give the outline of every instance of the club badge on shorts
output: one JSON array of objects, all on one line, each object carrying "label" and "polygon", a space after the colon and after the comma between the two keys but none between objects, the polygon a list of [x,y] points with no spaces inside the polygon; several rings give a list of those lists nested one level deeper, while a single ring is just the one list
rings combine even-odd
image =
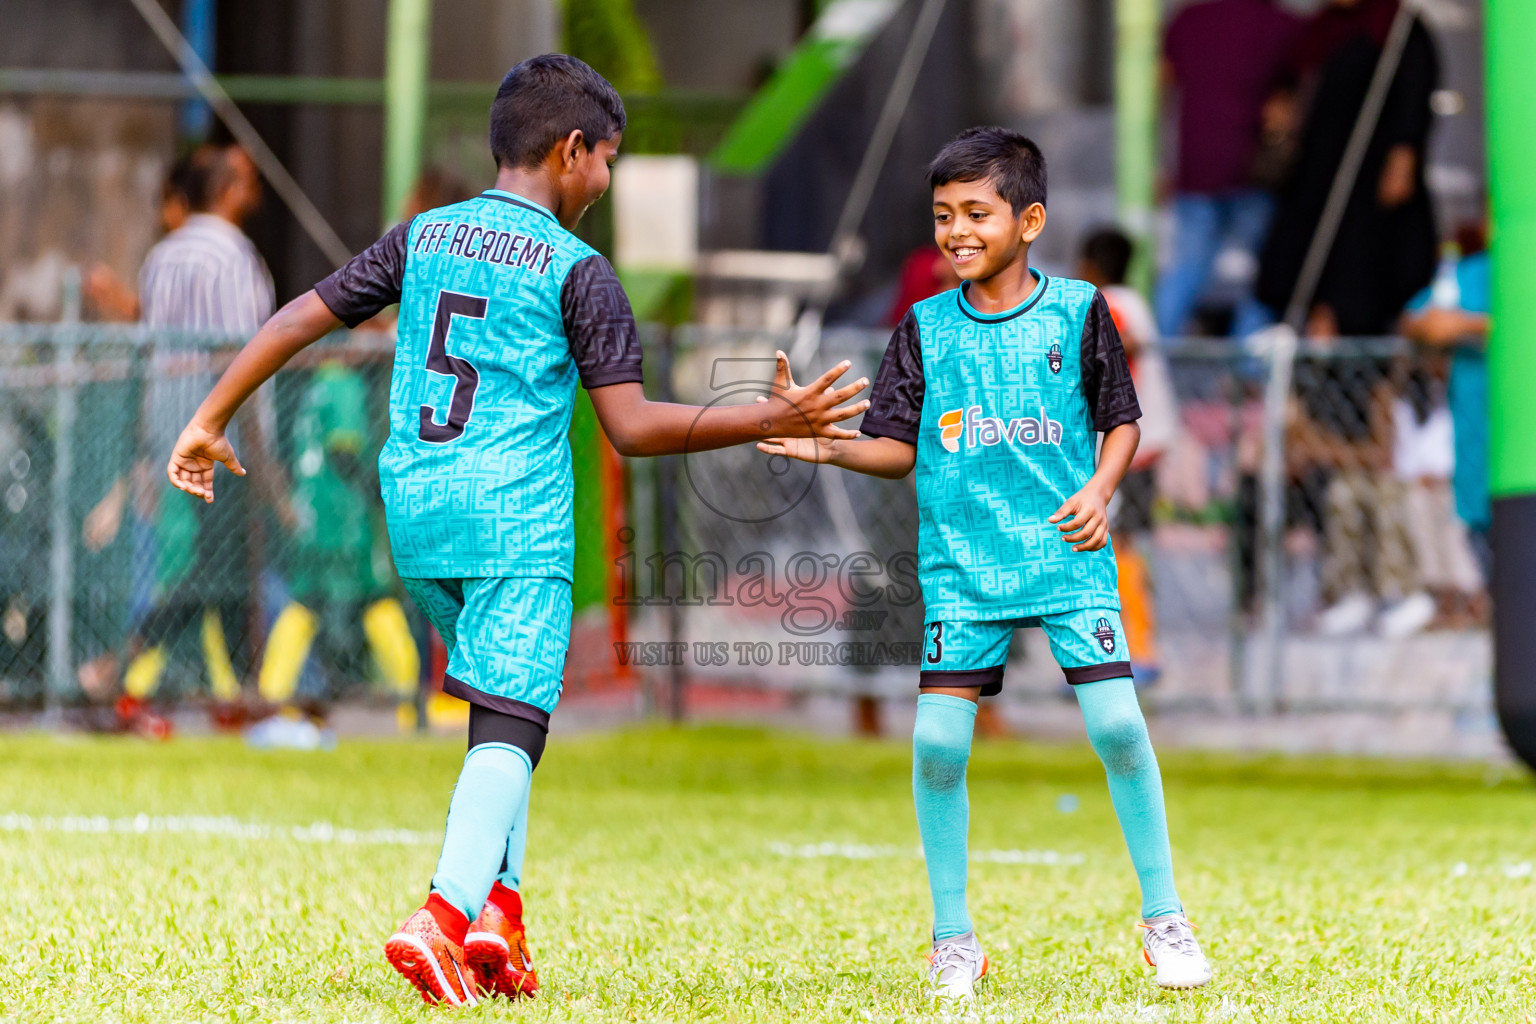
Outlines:
[{"label": "club badge on shorts", "polygon": [[1095,624],[1095,629],[1092,635],[1096,638],[1106,654],[1112,655],[1115,651],[1116,643],[1115,633],[1107,618],[1100,617]]}]

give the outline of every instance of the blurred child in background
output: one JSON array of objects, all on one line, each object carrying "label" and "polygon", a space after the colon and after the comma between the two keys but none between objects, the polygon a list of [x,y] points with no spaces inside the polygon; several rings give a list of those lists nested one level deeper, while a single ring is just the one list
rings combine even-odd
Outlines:
[{"label": "blurred child in background", "polygon": [[1489,399],[1486,342],[1490,327],[1491,291],[1491,266],[1485,227],[1476,222],[1458,228],[1454,254],[1443,260],[1434,283],[1413,298],[1402,323],[1403,334],[1418,343],[1450,351],[1450,366],[1445,396],[1452,427],[1453,463],[1450,476],[1456,514],[1464,525],[1485,584],[1491,572],[1491,555],[1488,540],[1491,518],[1488,477]]},{"label": "blurred child in background", "polygon": [[1134,254],[1133,241],[1115,227],[1097,230],[1083,242],[1077,275],[1100,289],[1122,338],[1142,412],[1140,445],[1120,488],[1114,516],[1114,547],[1122,606],[1121,613],[1136,684],[1152,685],[1161,675],[1161,658],[1156,635],[1155,596],[1148,569],[1148,553],[1156,495],[1156,467],[1173,442],[1178,420],[1176,400],[1159,340],[1156,318],[1146,298],[1125,283]]}]

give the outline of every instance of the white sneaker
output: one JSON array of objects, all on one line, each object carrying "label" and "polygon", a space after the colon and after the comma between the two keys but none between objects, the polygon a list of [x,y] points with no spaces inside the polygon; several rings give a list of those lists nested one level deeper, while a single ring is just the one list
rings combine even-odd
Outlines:
[{"label": "white sneaker", "polygon": [[1431,595],[1423,591],[1416,591],[1382,613],[1377,620],[1377,627],[1382,636],[1392,639],[1401,639],[1422,632],[1434,619],[1438,610],[1436,602]]},{"label": "white sneaker", "polygon": [[1375,611],[1374,604],[1369,596],[1360,592],[1351,592],[1318,615],[1318,630],[1323,635],[1336,637],[1361,632],[1368,626]]},{"label": "white sneaker", "polygon": [[1194,928],[1183,914],[1179,913],[1146,919],[1137,926],[1143,930],[1143,954],[1147,963],[1156,968],[1155,983],[1164,989],[1192,989],[1202,986],[1211,980],[1212,974],[1210,967],[1194,935]]},{"label": "white sneaker", "polygon": [[987,972],[988,962],[973,931],[964,935],[935,942],[927,958],[930,965],[926,976],[939,998],[968,1002],[974,1000],[974,984]]}]

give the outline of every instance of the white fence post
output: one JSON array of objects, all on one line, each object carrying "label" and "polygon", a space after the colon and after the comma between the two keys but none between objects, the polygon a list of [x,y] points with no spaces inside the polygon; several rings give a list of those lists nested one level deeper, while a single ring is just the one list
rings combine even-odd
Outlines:
[{"label": "white fence post", "polygon": [[48,671],[45,704],[50,717],[61,714],[63,697],[73,689],[72,623],[74,587],[74,534],[70,500],[73,471],[73,449],[78,397],[74,378],[81,310],[81,273],[74,265],[64,272],[62,326],[54,348],[55,388],[55,413],[50,520],[50,599],[48,619]]},{"label": "white fence post", "polygon": [[1250,674],[1255,684],[1247,687],[1249,708],[1262,714],[1275,711],[1283,699],[1283,652],[1285,621],[1284,591],[1285,449],[1287,410],[1298,343],[1297,332],[1282,323],[1261,335],[1268,348],[1268,372],[1263,405],[1263,448],[1259,484],[1259,526],[1257,551],[1261,640],[1256,671]]}]

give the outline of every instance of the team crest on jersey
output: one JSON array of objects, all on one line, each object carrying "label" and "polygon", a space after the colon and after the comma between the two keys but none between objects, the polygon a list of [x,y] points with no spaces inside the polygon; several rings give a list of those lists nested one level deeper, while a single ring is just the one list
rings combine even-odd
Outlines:
[{"label": "team crest on jersey", "polygon": [[1097,621],[1092,635],[1098,640],[1099,644],[1106,654],[1113,655],[1116,647],[1116,638],[1115,633],[1107,618],[1101,616]]},{"label": "team crest on jersey", "polygon": [[1059,344],[1052,344],[1047,354],[1047,359],[1050,369],[1053,374],[1059,374],[1063,364],[1063,357]]}]

